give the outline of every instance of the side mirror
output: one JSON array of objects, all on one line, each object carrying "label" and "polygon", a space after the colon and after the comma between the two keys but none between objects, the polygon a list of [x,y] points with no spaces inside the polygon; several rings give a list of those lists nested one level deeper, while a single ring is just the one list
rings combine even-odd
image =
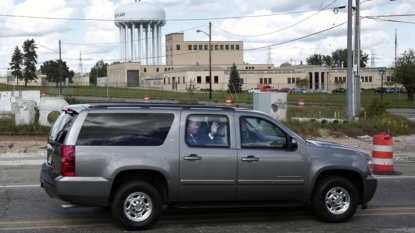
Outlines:
[{"label": "side mirror", "polygon": [[297,149],[298,148],[298,144],[296,138],[289,135],[286,137],[288,137],[288,141],[287,139],[288,145],[288,149],[289,151],[293,151]]}]

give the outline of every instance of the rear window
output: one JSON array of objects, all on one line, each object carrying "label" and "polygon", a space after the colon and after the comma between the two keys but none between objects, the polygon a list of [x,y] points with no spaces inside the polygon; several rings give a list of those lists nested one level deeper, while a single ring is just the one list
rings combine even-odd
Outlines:
[{"label": "rear window", "polygon": [[64,141],[66,137],[68,131],[72,125],[76,118],[76,115],[68,114],[64,112],[63,111],[53,125],[52,128],[50,132],[49,139],[51,140],[62,144]]},{"label": "rear window", "polygon": [[89,113],[84,122],[77,140],[77,145],[84,145],[99,146],[103,145],[108,146],[159,146],[163,144],[168,134],[175,116],[167,113],[105,113]]}]

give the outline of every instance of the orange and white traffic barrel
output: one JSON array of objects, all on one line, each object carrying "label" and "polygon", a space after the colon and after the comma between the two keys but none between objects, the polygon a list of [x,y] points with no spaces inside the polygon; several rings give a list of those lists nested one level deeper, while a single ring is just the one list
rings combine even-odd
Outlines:
[{"label": "orange and white traffic barrel", "polygon": [[305,105],[304,100],[303,98],[299,98],[298,103],[298,107],[304,107],[304,103]]},{"label": "orange and white traffic barrel", "polygon": [[232,103],[232,101],[230,97],[227,97],[226,100],[226,105],[231,105]]},{"label": "orange and white traffic barrel", "polygon": [[46,92],[41,92],[41,96],[44,97],[46,97]]},{"label": "orange and white traffic barrel", "polygon": [[144,98],[144,102],[149,102],[149,95],[145,95]]},{"label": "orange and white traffic barrel", "polygon": [[372,156],[373,170],[375,174],[385,175],[389,174],[394,175],[402,174],[399,172],[394,171],[393,156],[393,138],[385,132],[383,132],[374,136],[373,139]]}]

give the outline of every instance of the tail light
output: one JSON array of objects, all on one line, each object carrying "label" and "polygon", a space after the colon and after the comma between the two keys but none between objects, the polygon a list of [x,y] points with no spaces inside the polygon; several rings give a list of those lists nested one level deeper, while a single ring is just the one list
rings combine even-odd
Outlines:
[{"label": "tail light", "polygon": [[75,146],[71,145],[64,145],[63,147],[62,145],[61,156],[61,175],[64,176],[75,176]]}]

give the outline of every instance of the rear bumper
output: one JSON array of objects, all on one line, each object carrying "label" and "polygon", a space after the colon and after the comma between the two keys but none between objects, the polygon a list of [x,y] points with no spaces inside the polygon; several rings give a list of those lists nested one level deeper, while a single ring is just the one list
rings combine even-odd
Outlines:
[{"label": "rear bumper", "polygon": [[365,183],[363,184],[364,190],[364,194],[362,202],[362,204],[365,204],[369,202],[373,197],[377,189],[377,183],[378,183],[376,178],[374,175],[370,175],[366,177],[366,178],[363,182]]},{"label": "rear bumper", "polygon": [[59,176],[54,179],[51,176],[49,172],[49,167],[45,164],[43,164],[40,176],[41,187],[43,187],[49,196],[53,198],[57,198],[70,203],[94,206],[108,206],[112,182],[113,181],[100,177],[67,177]]}]

